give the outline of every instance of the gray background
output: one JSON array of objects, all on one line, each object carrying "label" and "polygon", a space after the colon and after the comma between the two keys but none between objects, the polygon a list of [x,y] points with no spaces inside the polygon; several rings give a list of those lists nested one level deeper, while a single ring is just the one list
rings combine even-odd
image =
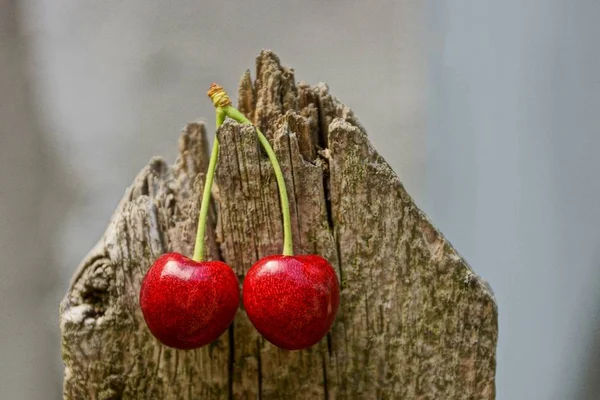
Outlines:
[{"label": "gray background", "polygon": [[233,93],[242,71],[254,68],[254,58],[261,48],[273,48],[285,64],[295,67],[297,80],[329,82],[332,92],[354,109],[378,149],[398,173],[413,196],[480,275],[494,287],[500,310],[497,383],[499,399],[598,399],[600,298],[600,208],[599,151],[600,139],[600,2],[547,0],[511,1],[298,1],[266,2],[130,1],[0,0],[0,309],[0,399],[60,399],[61,369],[56,309],[75,267],[101,234],[124,189],[153,154],[175,158],[177,134],[186,121],[202,118],[211,122],[214,112],[204,93],[211,81],[218,81]]}]

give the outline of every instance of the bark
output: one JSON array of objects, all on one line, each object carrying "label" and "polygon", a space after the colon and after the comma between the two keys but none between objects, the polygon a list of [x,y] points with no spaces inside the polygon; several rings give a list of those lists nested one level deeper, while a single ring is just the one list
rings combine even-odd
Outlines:
[{"label": "bark", "polygon": [[[365,131],[349,108],[329,94],[327,85],[296,85],[293,70],[281,66],[276,55],[265,50],[257,59],[257,77],[253,83],[248,72],[241,78],[238,107],[262,129],[273,144],[285,174],[291,205],[295,253],[320,253],[335,266],[342,286],[341,310],[329,336],[311,349],[295,352],[282,351],[266,342],[253,328],[241,307],[230,330],[212,345],[193,351],[178,351],[161,346],[148,332],[139,310],[138,295],[142,276],[158,255],[171,250],[191,254],[200,194],[208,159],[206,133],[203,123],[190,123],[180,137],[180,156],[172,168],[158,157],[140,172],[120,203],[102,239],[82,263],[60,307],[63,353],[65,365],[64,396],[70,399],[242,399],[253,398],[276,399],[392,399],[489,399],[495,396],[495,353],[497,338],[497,307],[491,290],[471,269],[416,205],[396,175],[370,144]],[[227,121],[218,132],[221,147],[214,194],[214,208],[207,235],[211,257],[221,259],[233,267],[242,283],[244,274],[259,257],[282,251],[282,223],[276,181],[266,156],[259,146],[253,128]]]}]

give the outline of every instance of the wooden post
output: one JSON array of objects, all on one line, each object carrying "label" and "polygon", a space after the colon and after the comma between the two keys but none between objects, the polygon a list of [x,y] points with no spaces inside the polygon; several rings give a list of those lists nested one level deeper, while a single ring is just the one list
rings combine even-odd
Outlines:
[{"label": "wooden post", "polygon": [[[69,399],[394,399],[492,399],[495,395],[495,353],[497,338],[497,307],[491,290],[472,270],[415,204],[396,175],[370,144],[365,131],[350,109],[330,94],[326,85],[295,84],[293,70],[283,67],[273,52],[263,51],[257,59],[257,81],[252,82],[248,71],[242,78],[239,90],[239,108],[262,129],[272,142],[286,176],[291,205],[296,253],[320,253],[335,266],[342,286],[341,310],[329,336],[311,349],[295,352],[279,350],[260,337],[240,307],[232,327],[217,342],[195,351],[177,351],[161,345],[149,334],[139,310],[138,295],[142,277],[157,256],[170,250],[191,254],[199,202],[208,156],[205,126],[201,123],[189,123],[180,139],[180,156],[172,167],[158,157],[140,172],[120,203],[103,237],[82,263],[59,309],[65,367],[64,396]],[[260,257],[279,252],[283,235],[276,182],[266,155],[262,153],[252,128],[228,121],[218,131],[221,147],[213,213],[207,235],[211,258],[224,260],[235,269],[241,282],[247,269]]]}]

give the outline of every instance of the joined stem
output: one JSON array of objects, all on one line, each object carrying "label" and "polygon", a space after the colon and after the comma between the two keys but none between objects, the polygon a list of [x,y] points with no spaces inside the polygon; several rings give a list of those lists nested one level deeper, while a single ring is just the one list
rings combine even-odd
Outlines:
[{"label": "joined stem", "polygon": [[[215,136],[208,167],[201,203],[194,251],[192,260],[199,262],[204,259],[205,240],[204,240],[206,229],[207,218],[210,202],[212,186],[218,158],[219,146],[218,138],[215,133]],[[225,119],[225,113],[221,107],[216,107],[216,125],[217,131]]]},{"label": "joined stem", "polygon": [[[293,243],[291,227],[291,220],[289,202],[284,177],[274,151],[264,134],[255,125],[254,127],[259,141],[266,152],[272,165],[276,177],[280,199],[282,214],[284,234],[283,255],[289,256],[293,256]],[[217,110],[222,112],[224,116],[227,116],[240,123],[249,125],[253,125],[242,113],[232,106],[231,100],[223,88],[214,82],[208,91],[207,95],[212,101]],[[220,126],[219,119],[216,124]]]}]

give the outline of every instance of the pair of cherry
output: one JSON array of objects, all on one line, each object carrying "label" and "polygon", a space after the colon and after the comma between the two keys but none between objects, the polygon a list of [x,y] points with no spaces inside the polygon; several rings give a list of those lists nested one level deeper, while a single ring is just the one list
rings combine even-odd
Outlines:
[{"label": "pair of cherry", "polygon": [[[256,129],[259,140],[269,156],[277,179],[283,216],[284,236],[283,254],[267,256],[257,261],[247,273],[243,283],[242,301],[248,317],[257,330],[271,343],[286,350],[297,350],[309,347],[320,341],[331,328],[339,306],[339,284],[335,273],[328,261],[318,255],[293,255],[289,206],[283,175],[272,148],[260,130]],[[211,188],[218,155],[218,141],[215,139],[203,195],[193,260],[178,253],[167,253],[158,258],[150,268],[143,279],[140,295],[140,306],[148,328],[157,339],[167,346],[180,349],[193,349],[209,344],[223,334],[232,322],[239,306],[240,296],[238,279],[230,266],[220,261],[203,261],[205,228]],[[217,110],[217,129],[227,116],[241,123],[251,124],[239,111],[232,107],[230,99],[220,86],[213,84],[208,93]]]},{"label": "pair of cherry", "polygon": [[[230,266],[220,261],[197,262],[178,253],[169,253],[160,257],[149,270],[142,284],[140,303],[147,325],[155,337],[167,346],[182,349],[193,349],[209,344],[225,332],[234,319],[240,300],[238,280]],[[339,290],[337,278],[328,262],[318,255],[287,256],[273,255],[260,259],[249,271],[243,283],[243,304],[248,317],[258,331],[271,343],[286,350],[296,350],[310,347],[322,339],[330,329],[335,317],[339,303]]]}]

